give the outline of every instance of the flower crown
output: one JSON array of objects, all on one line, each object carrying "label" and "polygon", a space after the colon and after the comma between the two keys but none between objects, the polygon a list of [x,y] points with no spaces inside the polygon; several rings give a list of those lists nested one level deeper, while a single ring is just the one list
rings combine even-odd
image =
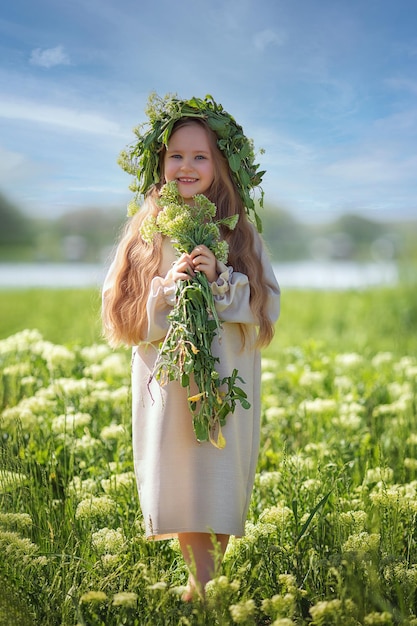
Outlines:
[{"label": "flower crown", "polygon": [[130,189],[136,193],[135,200],[129,205],[128,215],[133,215],[138,209],[136,197],[141,194],[145,195],[152,186],[160,181],[159,162],[159,154],[163,146],[167,146],[175,122],[182,118],[195,118],[204,119],[217,136],[217,145],[227,158],[232,176],[248,215],[252,213],[258,232],[262,229],[261,220],[256,211],[253,195],[254,188],[259,187],[261,194],[258,206],[263,207],[263,191],[260,186],[265,171],[258,171],[259,165],[255,163],[253,142],[244,135],[242,127],[208,94],[204,99],[194,98],[187,100],[181,100],[171,93],[161,97],[151,92],[145,112],[150,121],[133,129],[138,140],[121,152],[118,163],[126,172],[134,176],[136,180],[130,185]]}]

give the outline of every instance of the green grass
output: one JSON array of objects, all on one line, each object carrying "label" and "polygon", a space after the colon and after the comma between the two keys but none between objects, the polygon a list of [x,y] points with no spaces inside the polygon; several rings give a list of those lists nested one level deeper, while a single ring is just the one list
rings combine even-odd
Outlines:
[{"label": "green grass", "polygon": [[[178,595],[188,576],[176,542],[151,543],[143,539],[143,525],[133,475],[130,417],[129,350],[114,351],[100,344],[99,299],[95,290],[38,290],[1,292],[0,329],[0,570],[0,624],[16,623],[55,626],[183,625],[202,626],[361,626],[417,626],[417,437],[415,433],[417,397],[417,306],[414,289],[406,285],[397,288],[344,292],[283,291],[281,318],[275,338],[263,357],[261,450],[245,539],[232,541],[205,603],[198,601],[184,607]],[[29,331],[9,336],[26,328],[38,328],[43,335]]]},{"label": "green grass", "polygon": [[98,290],[90,289],[26,289],[22,290],[0,290],[0,338],[4,338],[26,328],[37,328],[46,339],[55,343],[88,345],[101,340],[100,311],[100,294]]},{"label": "green grass", "polygon": [[[284,347],[301,344],[307,341],[315,341],[331,350],[340,351],[354,350],[359,351],[392,350],[395,354],[417,353],[417,303],[414,284],[405,284],[394,288],[375,288],[362,291],[310,291],[284,290],[282,294],[282,310],[275,339],[267,354],[278,353]],[[88,289],[53,290],[49,289],[0,290],[0,339],[26,328],[37,328],[46,339],[55,343],[87,345],[102,341],[100,321],[100,295],[98,290]]]}]

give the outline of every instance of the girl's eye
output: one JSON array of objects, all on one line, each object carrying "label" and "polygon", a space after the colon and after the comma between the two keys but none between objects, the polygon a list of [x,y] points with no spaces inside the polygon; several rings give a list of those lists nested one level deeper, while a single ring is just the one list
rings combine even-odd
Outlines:
[{"label": "girl's eye", "polygon": [[200,160],[204,160],[206,157],[202,155],[198,155],[197,157],[196,155],[196,159]]},{"label": "girl's eye", "polygon": [[177,154],[173,154],[172,156],[171,154],[171,158],[177,159],[181,158],[181,155]]}]

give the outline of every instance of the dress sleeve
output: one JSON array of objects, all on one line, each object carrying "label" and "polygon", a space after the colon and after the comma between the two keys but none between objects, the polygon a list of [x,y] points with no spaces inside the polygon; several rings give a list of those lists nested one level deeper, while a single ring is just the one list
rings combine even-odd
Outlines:
[{"label": "dress sleeve", "polygon": [[147,334],[143,341],[148,342],[156,342],[160,341],[165,337],[169,324],[167,318],[175,303],[176,285],[174,281],[167,281],[165,277],[173,263],[177,257],[176,253],[169,239],[164,237],[162,247],[162,255],[158,275],[152,279],[147,300],[147,317],[148,321]]},{"label": "dress sleeve", "polygon": [[[232,267],[219,263],[217,267],[219,274],[217,281],[211,284],[212,291],[214,296],[217,311],[221,320],[227,322],[249,324],[258,324],[252,312],[250,305],[250,286],[248,277],[244,274],[239,272],[235,272]],[[268,302],[267,304],[269,316],[272,324],[278,319],[280,311],[280,289],[271,264],[269,257],[261,239],[257,235],[256,246],[257,252],[260,256],[264,271],[264,279],[268,286]]]},{"label": "dress sleeve", "polygon": [[169,324],[167,318],[175,303],[175,298],[176,286],[174,281],[167,281],[159,275],[152,279],[149,293],[147,301],[147,317],[148,321],[147,334],[143,341],[148,342],[155,342],[163,339],[168,329]]},{"label": "dress sleeve", "polygon": [[[248,277],[242,273],[234,272],[233,268],[218,262],[217,268],[219,275],[217,281],[211,284],[217,311],[221,320],[227,322],[250,324],[258,324],[250,308],[250,287]],[[175,251],[167,241],[163,249],[163,256],[161,264],[161,274],[152,279],[147,301],[147,317],[148,321],[147,332],[144,342],[157,342],[163,340],[168,329],[169,323],[167,317],[175,303],[176,283],[164,278],[172,261],[175,257]],[[280,307],[280,290],[267,253],[259,236],[257,242],[257,251],[260,255],[264,269],[264,276],[268,286],[268,309],[270,318],[273,323],[278,319]]]}]

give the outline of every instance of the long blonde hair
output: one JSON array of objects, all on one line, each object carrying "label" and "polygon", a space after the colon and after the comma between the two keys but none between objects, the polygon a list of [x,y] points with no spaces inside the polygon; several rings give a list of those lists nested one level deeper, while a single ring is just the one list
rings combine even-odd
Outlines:
[{"label": "long blonde hair", "polygon": [[[151,245],[144,242],[139,233],[140,225],[147,215],[152,214],[156,215],[159,209],[155,201],[164,182],[164,162],[165,148],[160,153],[159,165],[161,174],[161,182],[153,186],[147,195],[141,210],[128,221],[118,246],[114,262],[114,279],[112,285],[103,295],[102,317],[104,334],[111,345],[116,346],[121,344],[134,345],[145,339],[148,324],[146,306],[151,280],[158,274],[162,253],[162,237],[157,235]],[[261,260],[256,250],[255,241],[256,231],[249,221],[237,189],[231,177],[227,160],[217,146],[217,136],[203,119],[182,118],[174,126],[171,136],[181,127],[192,124],[198,124],[205,129],[210,143],[214,166],[214,181],[205,194],[218,207],[216,216],[220,219],[237,214],[239,218],[236,228],[232,231],[226,227],[222,227],[222,235],[229,245],[229,263],[235,270],[248,276],[250,285],[250,306],[259,326],[257,342],[258,347],[266,346],[272,340],[274,329],[267,312],[268,290],[274,287],[266,282]],[[243,346],[245,341],[245,325],[239,324]]]}]

